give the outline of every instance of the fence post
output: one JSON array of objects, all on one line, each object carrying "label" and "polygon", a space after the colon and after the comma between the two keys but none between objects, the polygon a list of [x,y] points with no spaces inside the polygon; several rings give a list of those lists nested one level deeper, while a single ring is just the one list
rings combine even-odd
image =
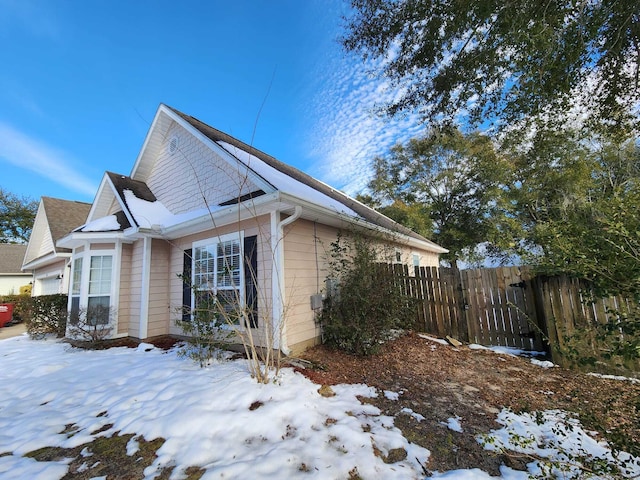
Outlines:
[{"label": "fence post", "polygon": [[455,298],[455,302],[457,317],[459,337],[460,336],[459,340],[468,343],[470,342],[470,331],[469,327],[467,303],[463,286],[462,276],[460,271],[455,265],[452,271],[453,291]]}]

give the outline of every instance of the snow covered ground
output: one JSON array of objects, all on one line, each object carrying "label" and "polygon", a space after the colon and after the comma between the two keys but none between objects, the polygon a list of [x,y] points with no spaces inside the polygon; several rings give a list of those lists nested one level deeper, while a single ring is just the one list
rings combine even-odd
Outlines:
[{"label": "snow covered ground", "polygon": [[[360,402],[356,396],[371,397],[379,394],[401,402],[403,392],[379,392],[365,385],[344,385],[333,387],[336,396],[320,396],[319,386],[290,369],[284,369],[276,382],[264,386],[251,379],[245,361],[223,361],[202,369],[173,350],[166,352],[144,344],[136,349],[121,348],[99,351],[78,350],[56,340],[33,341],[24,336],[0,341],[0,355],[3,365],[0,381],[0,479],[59,479],[67,473],[69,461],[39,462],[24,455],[42,447],[76,447],[101,436],[136,434],[127,447],[128,455],[135,455],[138,439],[164,438],[157,460],[145,470],[145,478],[153,479],[162,467],[174,465],[172,478],[180,478],[188,466],[200,466],[207,470],[202,479],[225,478],[289,478],[346,479],[355,474],[364,479],[406,479],[423,477],[422,465],[427,463],[429,451],[409,442],[394,425],[394,419],[380,414],[378,408]],[[535,441],[518,447],[522,451],[557,457],[580,441],[580,448],[610,458],[611,454],[606,445],[593,440],[572,420],[571,435],[556,434],[553,426],[567,419],[562,412],[545,413],[542,418],[531,418],[503,411],[500,418],[504,428],[492,434],[487,448],[513,447],[509,444],[531,434],[554,440],[554,447],[543,450]],[[494,478],[479,470],[439,472],[433,477],[476,480]],[[386,464],[382,459],[396,449],[407,451],[406,460]],[[528,474],[503,467],[502,478],[509,480],[525,480]],[[462,430],[459,419],[450,419],[450,428]],[[76,425],[76,434],[69,435],[68,425]],[[531,463],[531,474],[541,468]]]}]

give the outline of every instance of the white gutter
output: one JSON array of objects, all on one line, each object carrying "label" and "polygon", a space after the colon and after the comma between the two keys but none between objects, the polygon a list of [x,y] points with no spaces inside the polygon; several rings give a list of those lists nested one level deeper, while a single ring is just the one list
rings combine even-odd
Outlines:
[{"label": "white gutter", "polygon": [[27,263],[22,265],[21,270],[23,271],[36,269],[51,263],[56,262],[60,260],[67,259],[71,259],[71,253],[61,253],[51,252],[43,256],[39,257],[35,259],[31,260]]},{"label": "white gutter", "polygon": [[278,344],[273,346],[280,350],[287,356],[291,351],[286,338],[286,323],[284,322],[285,288],[284,255],[284,227],[295,221],[301,216],[302,210],[302,206],[296,206],[293,214],[282,221],[278,222],[277,216],[279,211],[272,212],[271,217],[272,243],[273,258],[272,269],[272,320],[274,329],[273,334],[277,334],[274,339]]},{"label": "white gutter", "polygon": [[378,232],[389,236],[399,243],[414,247],[420,248],[437,253],[446,253],[450,251],[428,240],[426,242],[402,233],[385,228],[362,218],[353,216],[347,213],[339,212],[334,209],[324,207],[320,205],[296,196],[281,192],[281,198],[283,202],[298,204],[303,206],[306,212],[314,212],[318,216],[314,218],[305,212],[305,218],[316,220],[328,225],[338,226],[337,224],[341,222],[347,223],[351,225],[356,229],[363,229]]}]

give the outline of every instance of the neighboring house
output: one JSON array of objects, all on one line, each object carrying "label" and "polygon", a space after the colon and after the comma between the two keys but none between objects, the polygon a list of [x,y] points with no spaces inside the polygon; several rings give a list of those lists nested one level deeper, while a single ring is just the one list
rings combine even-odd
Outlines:
[{"label": "neighboring house", "polygon": [[[71,313],[89,311],[94,307],[109,307],[115,325],[113,337],[131,336],[140,339],[166,334],[183,335],[175,320],[190,318],[181,314],[183,306],[194,307],[196,300],[194,291],[212,291],[223,303],[242,301],[250,312],[246,321],[258,339],[271,327],[280,334],[273,345],[287,353],[300,351],[318,341],[320,333],[315,323],[312,297],[316,304],[327,274],[326,251],[341,229],[355,229],[387,235],[395,259],[413,265],[438,266],[439,254],[446,250],[327,185],[238,140],[168,106],[160,105],[130,176],[107,172],[100,185],[86,223],[59,241],[58,247],[72,250],[73,263],[69,306]],[[195,288],[186,287],[182,277],[190,280]]]},{"label": "neighboring house", "polygon": [[42,197],[40,201],[34,224],[22,263],[22,270],[33,277],[32,296],[63,293],[67,295],[68,291],[71,254],[71,249],[56,246],[57,241],[68,234],[74,229],[86,222],[92,204],[47,197]]},{"label": "neighboring house", "polygon": [[20,294],[20,288],[29,284],[31,277],[29,273],[22,273],[21,268],[22,262],[28,245],[18,244],[0,244],[0,295],[5,295]]}]

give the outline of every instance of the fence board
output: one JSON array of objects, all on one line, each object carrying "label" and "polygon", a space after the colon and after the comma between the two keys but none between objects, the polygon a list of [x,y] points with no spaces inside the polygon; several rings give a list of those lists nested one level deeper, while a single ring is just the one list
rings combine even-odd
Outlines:
[{"label": "fence board", "polygon": [[[544,276],[532,277],[527,267],[501,267],[493,269],[475,269],[463,270],[429,267],[415,267],[410,275],[407,267],[394,266],[390,269],[407,296],[417,300],[416,325],[425,332],[442,337],[449,335],[460,340],[485,345],[499,345],[539,351],[552,347],[553,362],[567,366],[570,360],[560,353],[578,350],[579,354],[601,358],[605,347],[599,344],[596,332],[597,325],[619,321],[618,314],[628,314],[639,307],[632,301],[619,297],[592,299],[588,284],[565,276],[548,277]],[[628,368],[640,370],[640,361],[625,361]]]}]

